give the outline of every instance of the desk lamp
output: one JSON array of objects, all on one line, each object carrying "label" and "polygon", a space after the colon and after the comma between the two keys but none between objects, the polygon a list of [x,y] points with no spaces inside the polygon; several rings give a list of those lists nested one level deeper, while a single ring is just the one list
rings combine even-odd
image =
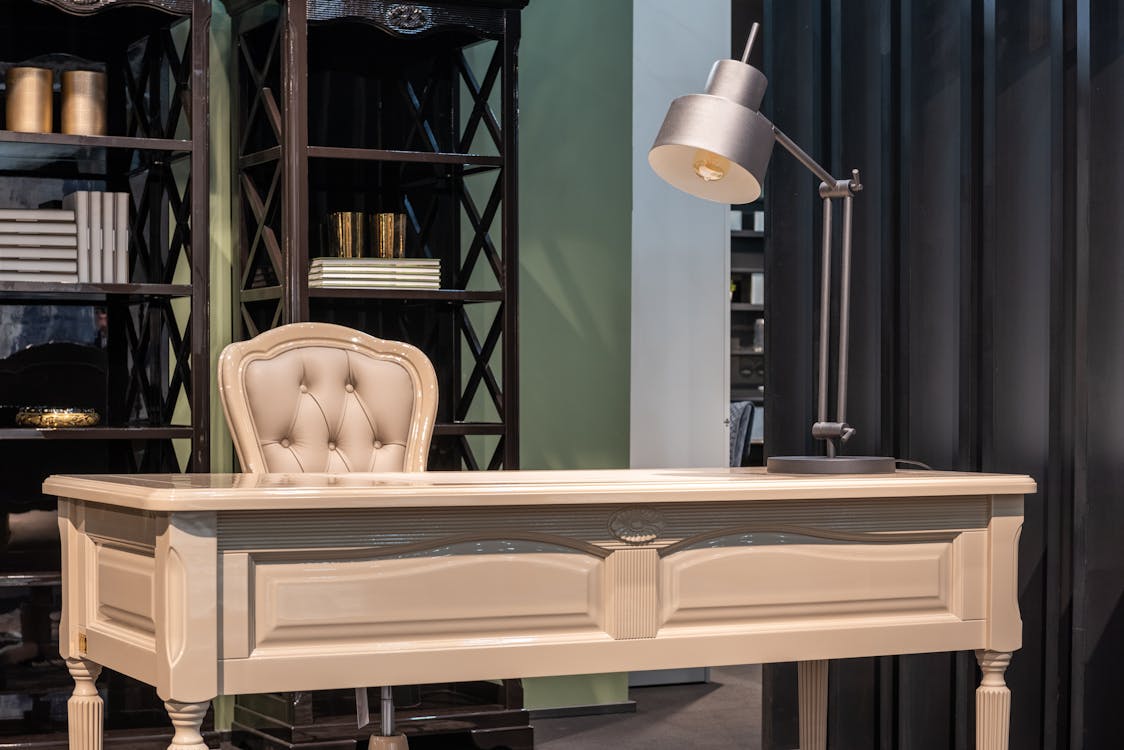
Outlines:
[{"label": "desk lamp", "polygon": [[[893,458],[840,455],[840,450],[856,431],[845,421],[849,342],[848,338],[853,198],[862,188],[857,168],[848,180],[838,180],[758,111],[768,82],[763,73],[747,63],[758,33],[759,25],[754,22],[741,60],[718,60],[712,68],[704,93],[682,96],[673,101],[648,156],[651,167],[667,183],[690,194],[719,203],[745,204],[758,199],[774,142],[778,142],[821,181],[819,192],[823,200],[822,277],[818,378],[818,417],[812,428],[812,437],[825,443],[826,456],[771,456],[766,463],[768,472],[800,474],[853,474],[894,473],[896,464]],[[828,380],[830,343],[832,200],[841,198],[843,202],[836,420],[828,420]]]}]

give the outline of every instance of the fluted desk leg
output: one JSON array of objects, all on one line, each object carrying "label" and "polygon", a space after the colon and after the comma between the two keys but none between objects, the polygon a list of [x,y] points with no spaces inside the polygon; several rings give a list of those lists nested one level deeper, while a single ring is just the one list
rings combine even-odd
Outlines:
[{"label": "fluted desk leg", "polygon": [[209,701],[195,703],[191,702],[166,701],[165,706],[176,732],[167,750],[209,750],[200,732],[202,722],[210,704]]},{"label": "fluted desk leg", "polygon": [[1011,693],[1005,682],[1004,673],[1010,662],[1012,653],[982,650],[975,652],[982,672],[981,683],[976,692],[976,750],[1008,750],[1009,740]]},{"label": "fluted desk leg", "polygon": [[70,750],[101,750],[103,745],[103,728],[104,706],[102,698],[98,695],[95,682],[103,667],[85,659],[71,658],[66,660],[67,667],[76,685],[67,705],[69,746]]},{"label": "fluted desk leg", "polygon": [[827,712],[828,660],[798,662],[798,690],[799,728],[800,750],[827,750]]}]

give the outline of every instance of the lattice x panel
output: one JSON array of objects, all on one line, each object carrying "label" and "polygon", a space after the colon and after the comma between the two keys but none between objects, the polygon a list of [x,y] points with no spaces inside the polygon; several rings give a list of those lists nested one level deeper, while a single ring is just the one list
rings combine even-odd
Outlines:
[{"label": "lattice x panel", "polygon": [[166,284],[191,284],[192,243],[191,208],[190,201],[192,182],[187,159],[169,160],[149,154],[142,154],[143,166],[132,175],[129,182],[132,204],[131,217],[129,278],[133,281]]},{"label": "lattice x panel", "polygon": [[141,441],[112,441],[109,446],[110,454],[110,465],[122,473],[178,473],[189,467],[182,467],[173,440],[145,440]]},{"label": "lattice x panel", "polygon": [[124,73],[126,93],[127,135],[147,138],[190,139],[191,99],[190,82],[192,73],[191,58],[191,23],[185,20],[159,30],[134,42],[128,49]]},{"label": "lattice x panel", "polygon": [[[279,286],[284,276],[284,260],[281,241],[282,223],[282,186],[283,164],[280,154],[282,139],[282,118],[279,100],[281,89],[281,38],[282,24],[278,15],[252,27],[239,30],[237,57],[239,69],[239,114],[240,122],[238,152],[241,199],[239,267],[240,271],[239,288],[244,291]],[[282,298],[278,295],[272,298],[242,303],[242,324],[251,335],[277,324],[282,316]]]},{"label": "lattice x panel", "polygon": [[177,412],[182,412],[191,399],[191,315],[187,307],[164,297],[131,304],[126,310],[115,311],[124,320],[113,320],[113,324],[122,326],[128,356],[127,377],[123,395],[119,394],[120,402],[112,406],[118,413],[114,420],[134,424],[165,425],[176,422]]},{"label": "lattice x panel", "polygon": [[500,116],[502,112],[500,98],[503,70],[503,46],[496,41],[485,41],[457,52],[454,58],[455,78],[458,88],[460,123],[457,152],[503,156],[504,140]]}]

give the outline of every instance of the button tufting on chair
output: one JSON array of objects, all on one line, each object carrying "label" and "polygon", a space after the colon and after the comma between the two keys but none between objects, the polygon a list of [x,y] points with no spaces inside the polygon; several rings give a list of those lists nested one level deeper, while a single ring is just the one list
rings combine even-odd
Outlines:
[{"label": "button tufting on chair", "polygon": [[219,377],[220,390],[243,469],[252,472],[424,471],[436,409],[437,383],[431,364],[419,350],[404,344],[379,339],[336,325],[311,323],[282,326],[248,341],[230,345],[221,357]]}]

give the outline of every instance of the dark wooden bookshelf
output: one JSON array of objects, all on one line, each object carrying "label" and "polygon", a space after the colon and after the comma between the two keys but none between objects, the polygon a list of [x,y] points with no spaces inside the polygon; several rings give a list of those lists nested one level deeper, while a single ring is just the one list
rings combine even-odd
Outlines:
[{"label": "dark wooden bookshelf", "polygon": [[[0,360],[4,409],[42,404],[89,406],[102,414],[102,424],[86,428],[40,429],[10,426],[0,427],[6,483],[0,495],[0,513],[53,509],[55,499],[41,496],[41,483],[48,474],[207,471],[210,465],[209,249],[209,78],[211,1],[207,0],[3,0],[0,5],[0,68],[27,63],[61,69],[90,62],[106,72],[106,136],[0,131],[0,182],[5,198],[0,207],[33,209],[55,205],[76,189],[129,194],[129,283],[0,282],[0,306],[22,327]],[[38,645],[38,656],[0,669],[0,692],[26,696],[32,708],[0,721],[0,749],[61,750],[67,746],[64,700],[73,685],[50,633],[48,616],[60,608],[60,554],[57,538],[0,553],[0,592],[34,622],[23,624],[24,643]],[[173,728],[154,689],[107,670],[98,681],[107,696],[105,747],[144,750],[167,747]],[[60,130],[61,94],[55,92],[53,130]],[[50,320],[78,321],[51,328]]]},{"label": "dark wooden bookshelf", "polygon": [[[410,4],[408,16],[422,27],[404,26],[396,4],[374,0],[283,0],[275,5],[238,0],[230,4],[237,47],[235,164],[239,225],[239,337],[248,338],[279,324],[308,321],[332,322],[419,346],[435,365],[441,395],[429,464],[431,470],[518,469],[518,309],[517,56],[523,0]],[[441,289],[309,287],[310,260],[325,253],[324,232],[328,212],[404,212],[408,228],[406,257],[441,259]],[[397,718],[416,746],[530,748],[531,738],[519,680],[504,683],[407,687]],[[371,728],[356,731],[352,691],[239,698],[235,714],[235,742],[244,737],[256,748],[300,749],[320,740],[365,744]]]}]

